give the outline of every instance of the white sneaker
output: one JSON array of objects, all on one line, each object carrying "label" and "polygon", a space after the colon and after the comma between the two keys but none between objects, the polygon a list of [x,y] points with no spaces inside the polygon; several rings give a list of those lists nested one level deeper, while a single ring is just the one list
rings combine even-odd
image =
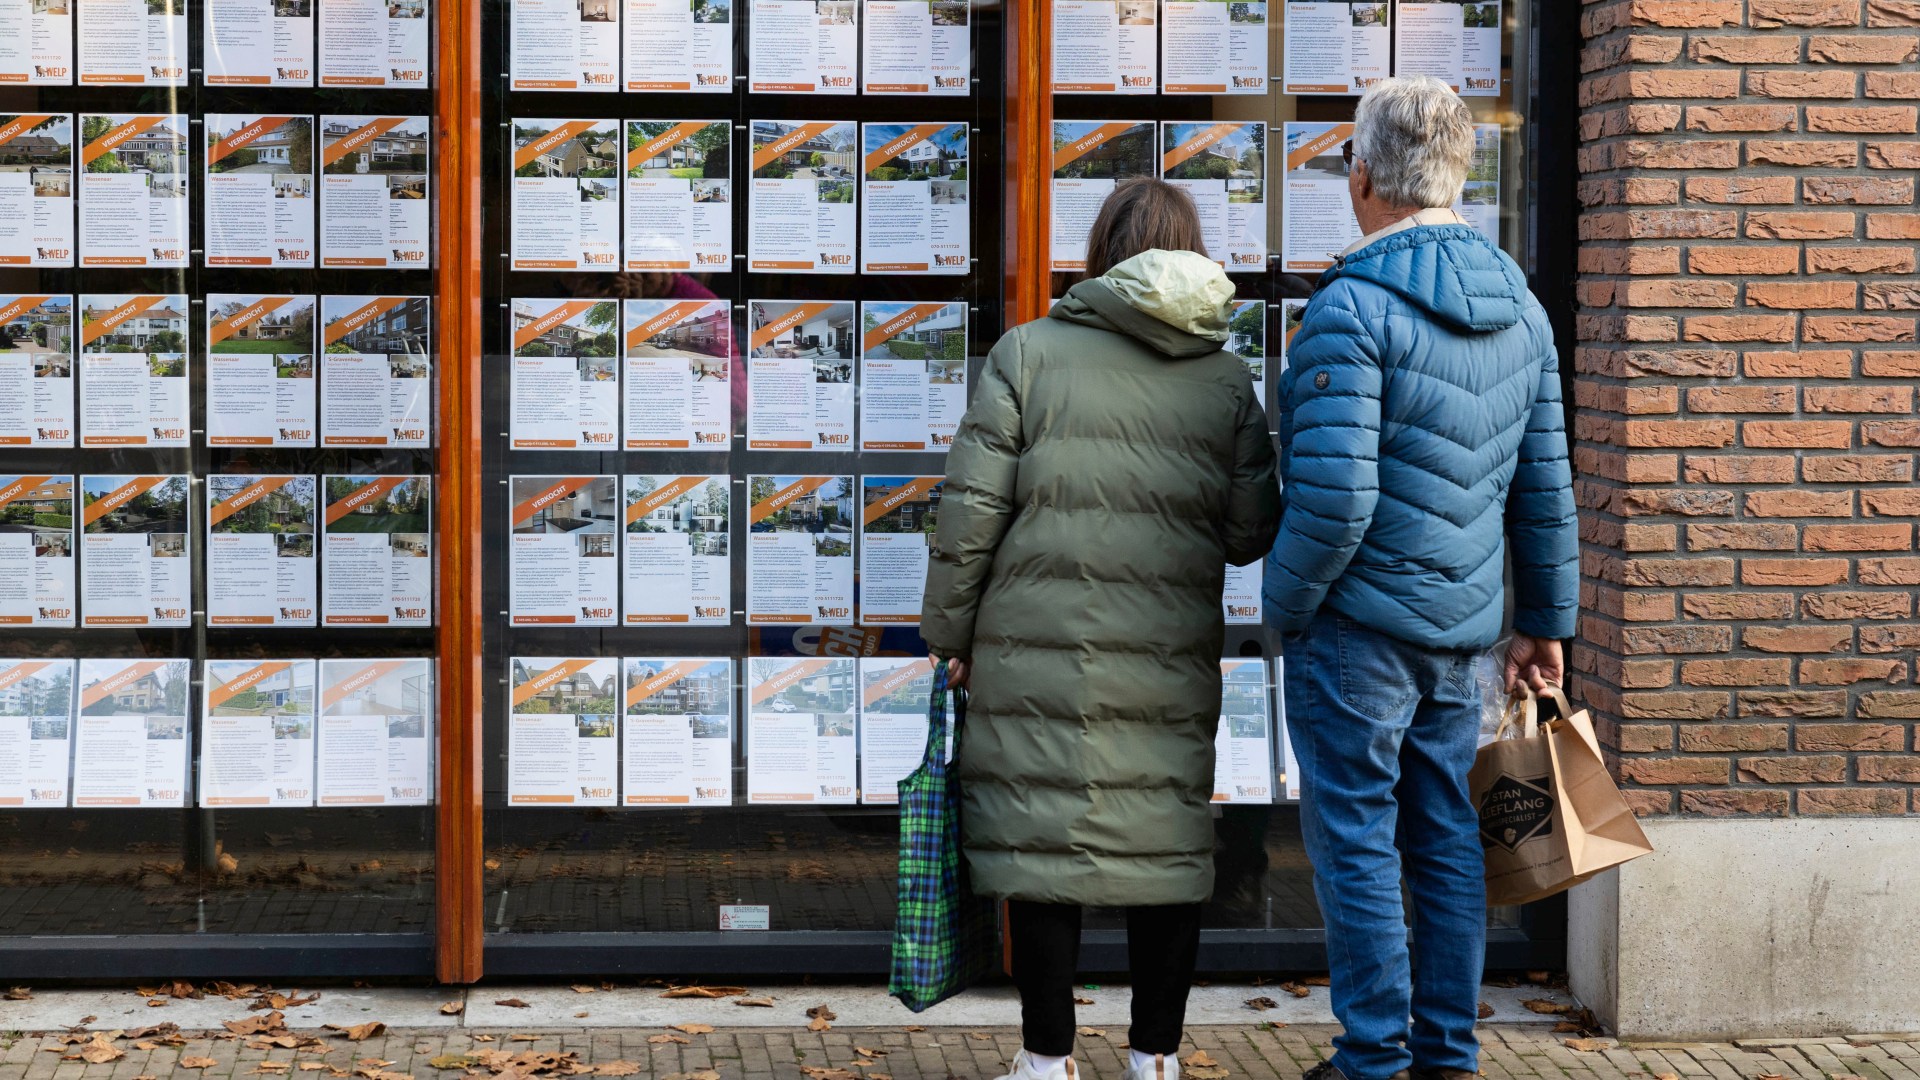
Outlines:
[{"label": "white sneaker", "polygon": [[1012,1071],[1001,1080],[1078,1080],[1076,1064],[1070,1056],[1064,1062],[1045,1073],[1041,1073],[1033,1065],[1027,1052],[1023,1049],[1017,1053],[1012,1065]]},{"label": "white sneaker", "polygon": [[1130,1064],[1124,1075],[1124,1080],[1180,1080],[1180,1066],[1177,1057],[1172,1055],[1155,1055],[1153,1063],[1135,1068]]}]

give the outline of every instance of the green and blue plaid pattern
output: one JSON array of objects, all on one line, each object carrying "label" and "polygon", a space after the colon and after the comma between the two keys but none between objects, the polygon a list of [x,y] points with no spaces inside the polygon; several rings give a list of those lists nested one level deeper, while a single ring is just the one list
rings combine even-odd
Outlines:
[{"label": "green and blue plaid pattern", "polygon": [[[899,783],[900,841],[897,918],[893,941],[889,992],[916,1014],[959,993],[992,969],[998,946],[995,904],[973,894],[968,884],[960,833],[960,790],[947,750],[949,739],[945,661],[936,666],[929,710],[930,730],[923,761],[917,769]],[[953,744],[966,714],[966,691],[954,690]]]}]

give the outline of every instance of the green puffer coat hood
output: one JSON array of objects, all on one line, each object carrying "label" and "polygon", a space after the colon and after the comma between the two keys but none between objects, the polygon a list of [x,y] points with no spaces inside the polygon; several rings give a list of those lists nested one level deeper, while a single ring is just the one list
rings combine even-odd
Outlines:
[{"label": "green puffer coat hood", "polygon": [[1126,906],[1200,903],[1211,893],[1213,741],[1219,708],[1225,566],[1261,558],[1273,541],[1279,510],[1273,446],[1244,361],[1222,350],[1231,314],[1231,285],[1215,264],[1193,253],[1152,251],[1075,286],[1047,317],[1013,329],[992,349],[952,449],[928,575],[921,632],[935,656],[971,658],[972,705],[960,748],[963,838],[975,888],[990,896],[1051,902]]}]

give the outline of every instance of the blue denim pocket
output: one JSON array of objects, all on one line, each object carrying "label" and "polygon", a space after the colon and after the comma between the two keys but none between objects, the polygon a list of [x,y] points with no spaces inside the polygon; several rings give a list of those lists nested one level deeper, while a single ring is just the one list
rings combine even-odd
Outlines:
[{"label": "blue denim pocket", "polygon": [[1407,647],[1352,620],[1342,618],[1335,621],[1335,632],[1338,649],[1341,696],[1350,707],[1373,719],[1386,722],[1405,712],[1418,698],[1419,690],[1406,656]]}]

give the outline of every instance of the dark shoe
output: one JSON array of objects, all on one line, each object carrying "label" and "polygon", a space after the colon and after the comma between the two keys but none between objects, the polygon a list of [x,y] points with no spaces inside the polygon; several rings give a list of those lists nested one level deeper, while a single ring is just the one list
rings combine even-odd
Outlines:
[{"label": "dark shoe", "polygon": [[[1315,1065],[1303,1074],[1302,1080],[1351,1080],[1329,1060]],[[1427,1078],[1418,1078],[1411,1076],[1408,1070],[1400,1070],[1386,1080],[1427,1080]]]},{"label": "dark shoe", "polygon": [[1479,1074],[1475,1071],[1451,1068],[1417,1069],[1411,1071],[1411,1080],[1476,1080]]}]

